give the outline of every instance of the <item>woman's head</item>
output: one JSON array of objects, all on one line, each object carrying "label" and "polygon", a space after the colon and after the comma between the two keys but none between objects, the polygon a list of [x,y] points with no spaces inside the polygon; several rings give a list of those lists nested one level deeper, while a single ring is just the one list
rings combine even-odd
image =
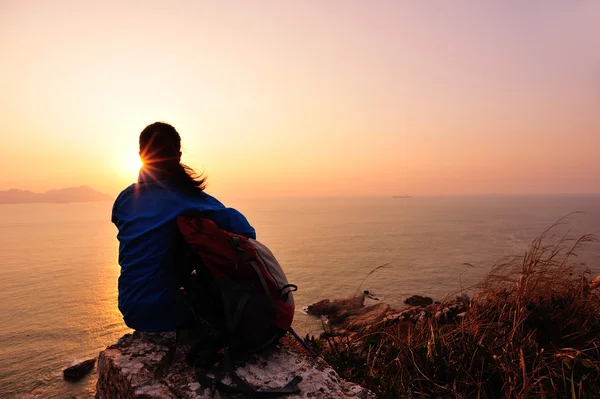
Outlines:
[{"label": "woman's head", "polygon": [[166,180],[175,184],[180,188],[187,191],[193,191],[204,190],[206,179],[194,172],[194,170],[181,163],[181,139],[179,134],[174,127],[166,123],[160,122],[156,122],[147,126],[141,133],[139,139],[140,156],[143,162],[142,174],[145,179],[156,180]]},{"label": "woman's head", "polygon": [[146,127],[141,133],[139,139],[140,156],[145,165],[159,165],[170,162],[180,162],[181,154],[181,140],[180,136],[173,126],[162,122],[156,122]]}]

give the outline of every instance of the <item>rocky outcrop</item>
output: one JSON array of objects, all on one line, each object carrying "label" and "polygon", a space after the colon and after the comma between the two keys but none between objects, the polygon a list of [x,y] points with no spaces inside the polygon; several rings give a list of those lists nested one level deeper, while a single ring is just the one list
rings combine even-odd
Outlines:
[{"label": "rocky outcrop", "polygon": [[383,302],[376,303],[365,307],[365,296],[369,292],[365,290],[365,295],[356,296],[344,299],[330,300],[322,300],[307,308],[308,313],[322,317],[325,336],[337,335],[342,336],[350,336],[357,332],[363,332],[378,328],[382,324],[399,323],[418,323],[428,319],[432,319],[439,323],[449,323],[461,318],[468,310],[470,303],[469,297],[464,294],[453,299],[446,300],[442,302],[434,302],[432,298],[415,295],[404,301],[414,305],[400,311],[394,309]]},{"label": "rocky outcrop", "polygon": [[343,321],[347,317],[355,313],[364,307],[366,294],[363,294],[343,299],[337,299],[332,301],[328,299],[320,301],[312,305],[308,306],[307,311],[309,314],[317,316],[327,316],[332,323],[337,324]]},{"label": "rocky outcrop", "polygon": [[373,305],[360,308],[352,314],[347,316],[340,327],[351,331],[359,331],[366,327],[377,323],[394,311],[387,303],[378,303]]},{"label": "rocky outcrop", "polygon": [[421,323],[427,320],[434,320],[437,324],[442,324],[455,322],[465,315],[469,308],[470,304],[470,298],[464,294],[453,299],[447,300],[441,303],[437,302],[431,304],[427,306],[413,306],[401,311],[388,310],[379,322],[368,324],[363,331],[371,330],[375,330],[379,328],[384,324],[405,323]]},{"label": "rocky outcrop", "polygon": [[[209,388],[202,386],[195,379],[192,368],[186,364],[185,355],[189,347],[176,338],[175,333],[144,333],[136,332],[124,336],[116,343],[100,353],[97,367],[99,376],[96,391],[96,399],[110,399],[115,398],[130,399],[173,399],[177,398],[192,399],[211,398]],[[237,368],[237,374],[258,389],[280,387],[284,385],[296,376],[302,377],[299,394],[285,396],[290,399],[307,398],[354,398],[375,399],[371,392],[353,383],[343,380],[322,358],[314,359],[292,349],[285,345],[280,345],[267,353],[252,357],[247,363]],[[230,383],[227,378],[224,383]]]}]

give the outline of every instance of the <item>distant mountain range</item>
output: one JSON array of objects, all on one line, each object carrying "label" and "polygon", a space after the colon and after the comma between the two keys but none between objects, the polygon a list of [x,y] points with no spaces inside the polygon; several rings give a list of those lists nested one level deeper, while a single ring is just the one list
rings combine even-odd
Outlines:
[{"label": "distant mountain range", "polygon": [[18,204],[41,203],[65,203],[84,202],[107,201],[114,199],[110,196],[100,192],[88,186],[82,186],[78,187],[74,187],[50,190],[43,193],[37,193],[25,190],[16,189],[12,189],[4,191],[0,191],[0,204]]}]

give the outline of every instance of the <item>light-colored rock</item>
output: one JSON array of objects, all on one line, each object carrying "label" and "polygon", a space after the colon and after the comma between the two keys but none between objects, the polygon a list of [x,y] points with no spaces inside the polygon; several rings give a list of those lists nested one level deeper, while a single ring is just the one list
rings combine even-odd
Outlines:
[{"label": "light-colored rock", "polygon": [[[96,391],[96,399],[110,399],[114,398],[131,399],[204,399],[210,398],[210,390],[200,385],[194,377],[192,368],[185,363],[186,346],[176,342],[175,333],[135,333],[124,336],[115,344],[100,353],[97,367],[99,375]],[[371,392],[353,383],[344,380],[322,359],[314,359],[295,351],[284,345],[280,345],[267,353],[252,357],[248,362],[237,369],[237,374],[258,389],[280,387],[286,384],[295,376],[301,376],[303,380],[299,385],[301,393],[284,397],[292,399],[307,398],[350,398],[375,399]],[[223,379],[226,384],[229,379]]]}]

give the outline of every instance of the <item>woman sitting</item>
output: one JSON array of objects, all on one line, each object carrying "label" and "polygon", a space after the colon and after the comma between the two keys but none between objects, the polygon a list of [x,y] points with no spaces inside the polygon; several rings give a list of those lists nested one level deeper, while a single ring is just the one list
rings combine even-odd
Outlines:
[{"label": "woman sitting", "polygon": [[256,239],[254,229],[243,215],[235,209],[227,208],[215,198],[205,193],[205,179],[181,162],[181,139],[174,127],[165,123],[157,122],[146,127],[141,133],[139,139],[140,156],[143,162],[137,183],[131,185],[121,192],[113,206],[112,221],[118,229],[120,275],[118,285],[119,294],[118,305],[127,326],[137,330],[150,332],[169,331],[188,326],[192,321],[192,316],[179,292],[174,263],[177,257],[176,240],[178,233],[176,216],[192,212],[201,212],[212,220],[222,229]]}]

